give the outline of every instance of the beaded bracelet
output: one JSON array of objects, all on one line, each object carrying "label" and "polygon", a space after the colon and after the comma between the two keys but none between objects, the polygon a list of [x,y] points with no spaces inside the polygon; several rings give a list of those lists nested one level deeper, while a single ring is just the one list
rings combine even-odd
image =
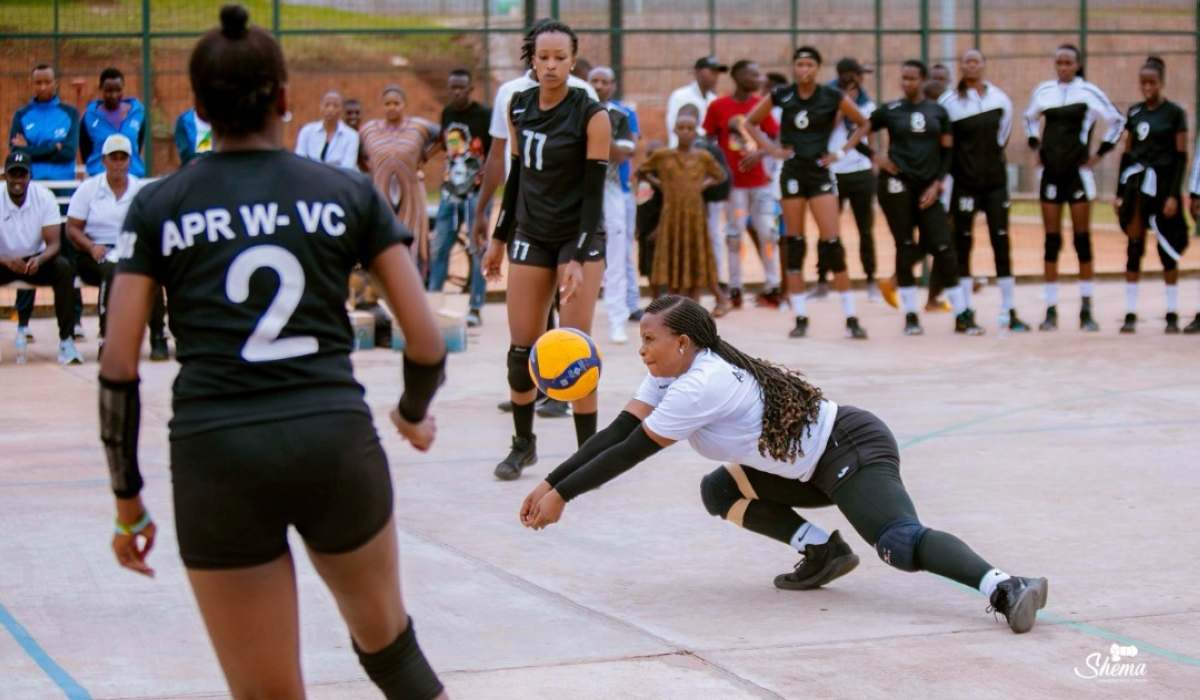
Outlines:
[{"label": "beaded bracelet", "polygon": [[115,529],[115,534],[120,535],[131,536],[139,534],[152,524],[151,517],[147,511],[139,521],[131,526],[127,526],[122,524],[119,519],[114,519]]}]

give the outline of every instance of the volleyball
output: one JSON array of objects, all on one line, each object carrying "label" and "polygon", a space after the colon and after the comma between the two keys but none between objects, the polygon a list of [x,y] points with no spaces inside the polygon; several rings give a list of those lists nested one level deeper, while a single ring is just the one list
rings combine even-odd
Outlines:
[{"label": "volleyball", "polygon": [[596,389],[601,374],[602,358],[593,340],[586,334],[579,330],[571,328],[560,328],[548,331],[537,340],[530,353],[529,367],[531,376],[542,392],[553,399],[561,401],[573,401],[585,397]]}]

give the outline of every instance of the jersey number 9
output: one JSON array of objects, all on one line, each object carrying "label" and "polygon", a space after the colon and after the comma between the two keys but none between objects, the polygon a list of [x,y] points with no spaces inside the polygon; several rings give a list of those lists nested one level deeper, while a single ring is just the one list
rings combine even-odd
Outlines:
[{"label": "jersey number 9", "polygon": [[303,266],[294,254],[282,247],[273,245],[260,245],[244,250],[231,262],[226,279],[226,294],[232,302],[240,304],[249,300],[251,278],[256,271],[265,267],[275,272],[279,279],[279,289],[242,348],[241,357],[248,362],[264,362],[288,359],[316,353],[319,348],[319,341],[313,336],[298,336],[280,339],[280,334],[297,308],[303,296],[306,281]]}]

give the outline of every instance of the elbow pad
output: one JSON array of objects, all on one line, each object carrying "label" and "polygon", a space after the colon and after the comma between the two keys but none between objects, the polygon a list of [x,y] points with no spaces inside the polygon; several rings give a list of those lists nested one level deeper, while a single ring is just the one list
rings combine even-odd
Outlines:
[{"label": "elbow pad", "polygon": [[500,212],[492,238],[507,243],[510,234],[515,225],[515,215],[521,172],[521,159],[514,154],[510,160],[510,171],[505,187],[505,191]]},{"label": "elbow pad", "polygon": [[437,390],[445,382],[445,355],[434,365],[423,365],[411,360],[406,354],[403,359],[403,369],[404,389],[398,405],[398,412],[404,420],[410,423],[417,423],[425,418],[428,408]]},{"label": "elbow pad", "polygon": [[123,382],[110,381],[101,376],[99,380],[100,386],[99,405],[101,436],[104,446],[110,474],[110,485],[115,496],[124,499],[136,497],[144,485],[137,459],[137,450],[140,421],[140,396],[137,379]]},{"label": "elbow pad", "polygon": [[584,171],[582,205],[580,219],[580,233],[573,259],[581,264],[585,262],[593,238],[601,223],[603,211],[604,187],[608,164],[606,160],[587,159]]}]

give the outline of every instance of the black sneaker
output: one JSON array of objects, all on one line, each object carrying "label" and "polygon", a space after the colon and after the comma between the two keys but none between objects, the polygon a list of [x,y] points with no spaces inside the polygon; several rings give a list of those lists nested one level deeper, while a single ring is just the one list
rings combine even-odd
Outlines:
[{"label": "black sneaker", "polygon": [[1197,313],[1193,321],[1183,329],[1183,334],[1200,334],[1200,313]]},{"label": "black sneaker", "polygon": [[955,333],[965,334],[969,336],[976,336],[985,334],[985,329],[976,324],[974,320],[972,311],[968,309],[956,317],[955,328]]},{"label": "black sneaker", "polygon": [[1080,329],[1087,331],[1099,331],[1100,327],[1095,321],[1092,315],[1091,308],[1090,298],[1085,298],[1080,313]]},{"label": "black sneaker", "polygon": [[166,361],[170,359],[170,354],[167,339],[163,336],[152,336],[150,341],[151,345],[150,360],[157,362]]},{"label": "black sneaker", "polygon": [[510,452],[506,458],[498,464],[494,471],[494,476],[499,479],[509,481],[518,479],[523,468],[537,463],[538,459],[536,449],[536,434],[528,439],[513,435]]},{"label": "black sneaker", "polygon": [[914,312],[908,312],[905,317],[905,323],[904,334],[907,336],[916,336],[923,335],[923,329],[920,325],[918,315]]},{"label": "black sneaker", "polygon": [[1175,312],[1170,312],[1166,314],[1166,321],[1165,334],[1180,334],[1180,329],[1178,323],[1178,314]]},{"label": "black sneaker", "polygon": [[546,397],[545,401],[536,409],[536,415],[546,418],[554,418],[567,417],[572,415],[572,411],[570,403],[556,400]]},{"label": "black sneaker", "polygon": [[858,339],[867,339],[868,337],[867,332],[860,326],[857,317],[848,317],[846,320],[846,327],[845,332],[847,338]]},{"label": "black sneaker", "polygon": [[629,322],[638,323],[641,321],[644,315],[644,310],[638,309],[629,314],[628,320]]},{"label": "black sneaker", "polygon": [[1035,625],[1038,610],[1045,607],[1048,594],[1048,582],[1046,578],[1026,578],[1013,576],[999,583],[990,598],[989,612],[1003,614],[1013,632],[1019,634],[1027,632]]},{"label": "black sneaker", "polygon": [[731,288],[729,294],[729,298],[733,308],[736,309],[741,309],[743,306],[743,291],[739,288]]},{"label": "black sneaker", "polygon": [[806,336],[808,325],[808,318],[805,316],[797,316],[795,320],[795,326],[788,334],[790,338],[802,338]]},{"label": "black sneaker", "polygon": [[756,297],[756,305],[769,308],[777,308],[781,305],[783,298],[782,293],[777,287],[760,292]]},{"label": "black sneaker", "polygon": [[1052,331],[1057,330],[1057,310],[1055,306],[1048,306],[1045,320],[1040,324],[1039,329],[1041,331]]},{"label": "black sneaker", "polygon": [[1119,330],[1120,333],[1125,334],[1132,334],[1136,333],[1137,316],[1133,313],[1127,313],[1125,316],[1124,323]]},{"label": "black sneaker", "polygon": [[1009,322],[1008,327],[1011,332],[1028,332],[1031,330],[1029,326],[1019,319],[1015,310],[1016,309],[1010,309],[1009,316]]},{"label": "black sneaker", "polygon": [[793,572],[777,576],[774,580],[774,585],[778,588],[786,590],[809,590],[823,586],[855,569],[859,562],[859,557],[853,553],[838,531],[834,531],[830,536],[829,541],[821,545],[806,545],[803,553],[803,558],[794,568]]}]

